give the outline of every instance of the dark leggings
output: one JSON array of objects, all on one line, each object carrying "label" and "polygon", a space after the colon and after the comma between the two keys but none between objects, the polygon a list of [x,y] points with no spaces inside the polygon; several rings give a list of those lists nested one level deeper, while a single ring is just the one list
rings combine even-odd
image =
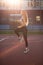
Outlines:
[{"label": "dark leggings", "polygon": [[26,48],[27,47],[28,47],[27,35],[27,28],[25,27],[21,27],[23,28],[17,28],[15,31],[15,32],[19,38],[20,35],[19,32],[22,32],[24,39]]}]

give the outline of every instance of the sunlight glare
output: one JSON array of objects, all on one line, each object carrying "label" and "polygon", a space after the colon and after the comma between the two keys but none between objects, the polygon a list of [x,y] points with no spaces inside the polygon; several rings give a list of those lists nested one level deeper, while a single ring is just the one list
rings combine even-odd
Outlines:
[{"label": "sunlight glare", "polygon": [[8,5],[13,5],[17,6],[21,4],[19,3],[22,1],[18,0],[3,0],[3,2],[4,2]]}]

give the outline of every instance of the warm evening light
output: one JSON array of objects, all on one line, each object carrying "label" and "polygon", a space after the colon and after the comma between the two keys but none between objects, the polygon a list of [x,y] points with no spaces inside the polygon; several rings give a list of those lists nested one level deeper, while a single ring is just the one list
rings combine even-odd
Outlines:
[{"label": "warm evening light", "polygon": [[18,0],[4,0],[2,1],[6,3],[6,5],[13,5],[17,6],[21,4],[19,3],[22,1]]},{"label": "warm evening light", "polygon": [[15,6],[20,5],[21,1],[19,0],[15,0],[14,3]]}]

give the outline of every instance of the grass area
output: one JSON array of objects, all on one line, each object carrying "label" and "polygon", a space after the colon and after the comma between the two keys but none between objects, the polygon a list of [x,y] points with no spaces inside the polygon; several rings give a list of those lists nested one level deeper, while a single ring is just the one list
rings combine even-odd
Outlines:
[{"label": "grass area", "polygon": [[0,34],[13,34],[13,32],[11,31],[0,31]]},{"label": "grass area", "polygon": [[43,32],[28,32],[28,34],[43,34]]},{"label": "grass area", "polygon": [[[8,31],[3,30],[5,31],[0,31],[0,34],[14,34],[14,31],[9,30],[11,31],[7,30]],[[43,34],[43,32],[42,31],[30,32],[29,30],[28,34]]]}]

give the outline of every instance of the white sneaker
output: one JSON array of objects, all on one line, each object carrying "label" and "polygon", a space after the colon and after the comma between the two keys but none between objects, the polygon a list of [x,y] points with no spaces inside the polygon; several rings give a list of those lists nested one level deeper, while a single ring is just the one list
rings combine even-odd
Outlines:
[{"label": "white sneaker", "polygon": [[24,52],[24,53],[28,53],[29,49],[30,48],[26,48]]}]

